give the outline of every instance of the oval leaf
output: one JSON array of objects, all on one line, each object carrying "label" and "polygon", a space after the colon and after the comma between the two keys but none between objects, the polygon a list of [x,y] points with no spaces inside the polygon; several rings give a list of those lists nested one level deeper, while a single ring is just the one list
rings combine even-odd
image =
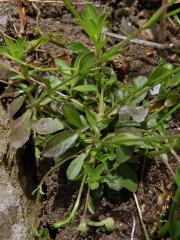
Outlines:
[{"label": "oval leaf", "polygon": [[62,132],[64,133],[60,133],[54,136],[46,142],[46,143],[43,150],[43,156],[46,157],[50,158],[54,157],[58,157],[63,154],[74,144],[78,137],[78,135],[77,133],[67,132]]},{"label": "oval leaf", "polygon": [[88,85],[80,85],[73,88],[75,90],[81,92],[97,92],[97,87],[94,85],[90,85],[86,84]]},{"label": "oval leaf", "polygon": [[68,122],[74,126],[78,128],[81,128],[82,126],[82,124],[79,113],[72,105],[68,104],[64,104],[63,108],[64,112],[64,114]]},{"label": "oval leaf", "polygon": [[12,131],[11,129],[10,138],[10,143],[13,147],[17,149],[23,146],[29,139],[31,131],[30,122],[31,116],[32,114],[30,110],[27,110],[24,114],[13,122]]},{"label": "oval leaf", "polygon": [[63,129],[64,127],[62,123],[57,119],[49,118],[42,118],[42,119],[35,121],[32,122],[32,129],[36,132],[40,134],[49,134]]},{"label": "oval leaf", "polygon": [[81,74],[83,74],[89,71],[96,63],[96,58],[94,54],[95,53],[88,53],[84,55],[83,55],[81,59],[80,58],[79,70]]},{"label": "oval leaf", "polygon": [[135,109],[131,110],[131,113],[133,120],[139,123],[143,122],[148,114],[149,110],[148,108],[145,108],[141,106],[139,107],[138,107]]},{"label": "oval leaf", "polygon": [[83,55],[87,53],[90,53],[90,50],[84,45],[78,42],[72,42],[67,45],[67,49],[68,49],[75,53],[79,55]]},{"label": "oval leaf", "polygon": [[113,134],[104,140],[104,143],[110,145],[123,145],[130,146],[140,144],[142,143],[142,137],[137,135],[135,135],[131,133],[115,133],[117,134]]},{"label": "oval leaf", "polygon": [[15,113],[19,110],[22,105],[24,101],[24,97],[22,96],[19,97],[13,100],[13,101],[10,105],[9,103],[8,110],[11,117],[14,116]]},{"label": "oval leaf", "polygon": [[81,154],[71,162],[67,170],[67,177],[69,180],[73,180],[77,177],[81,170],[84,163],[84,161],[87,156],[87,154],[83,153]]}]

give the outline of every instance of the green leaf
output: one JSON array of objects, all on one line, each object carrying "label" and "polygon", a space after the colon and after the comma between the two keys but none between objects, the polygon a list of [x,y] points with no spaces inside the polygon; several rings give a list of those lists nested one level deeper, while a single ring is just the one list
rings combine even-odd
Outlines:
[{"label": "green leaf", "polygon": [[94,214],[95,213],[95,209],[92,198],[90,195],[88,198],[88,209],[91,214]]},{"label": "green leaf", "polygon": [[118,174],[120,174],[121,175],[123,179],[122,182],[122,186],[128,190],[132,192],[136,192],[137,191],[138,183],[137,176],[130,166],[126,165],[128,164],[123,164],[123,166],[122,164],[118,170]]},{"label": "green leaf", "polygon": [[19,60],[24,60],[25,53],[26,39],[24,38],[20,38],[15,42],[9,37],[8,36],[4,36],[4,39],[8,49],[11,56]]},{"label": "green leaf", "polygon": [[73,88],[75,90],[81,92],[97,92],[97,87],[95,85],[91,85],[87,84],[88,85],[80,85]]},{"label": "green leaf", "polygon": [[77,177],[81,170],[84,163],[85,158],[87,157],[87,153],[83,153],[81,154],[71,162],[67,170],[67,177],[69,180],[73,180]]},{"label": "green leaf", "polygon": [[93,109],[87,109],[89,108],[85,109],[85,112],[87,120],[90,126],[93,126],[95,124],[96,120],[96,114]]},{"label": "green leaf", "polygon": [[176,171],[176,183],[179,188],[180,188],[180,164],[179,164]]},{"label": "green leaf", "polygon": [[32,113],[30,110],[27,110],[24,114],[14,121],[13,124],[9,139],[10,139],[10,143],[13,147],[17,149],[23,146],[29,139],[31,131],[30,122],[31,117]]},{"label": "green leaf", "polygon": [[140,144],[142,143],[142,137],[135,135],[131,133],[116,133],[111,135],[102,141],[105,143],[106,145],[106,143],[110,145],[123,145],[130,146]]},{"label": "green leaf", "polygon": [[169,64],[162,60],[161,62],[149,76],[148,79],[150,81],[152,81],[160,76],[162,76],[169,72],[173,69],[173,65]]},{"label": "green leaf", "polygon": [[136,88],[140,88],[145,85],[148,81],[147,77],[143,76],[139,76],[133,79],[133,83]]},{"label": "green leaf", "polygon": [[94,169],[93,173],[93,177],[97,180],[99,180],[99,179],[101,175],[105,169],[105,166],[102,164],[98,166]]},{"label": "green leaf", "polygon": [[170,87],[179,85],[180,83],[180,71],[178,72],[174,75],[170,81],[169,86],[170,84]]},{"label": "green leaf", "polygon": [[53,133],[57,131],[61,130],[65,127],[64,126],[58,119],[48,118],[42,118],[39,120],[33,121],[32,124],[32,129],[36,132],[40,134],[48,134]]},{"label": "green leaf", "polygon": [[[8,49],[4,47],[0,47],[0,53],[1,53],[6,56],[10,55],[9,54],[9,50]],[[4,67],[3,64],[2,67]],[[2,63],[1,62],[1,64],[2,64]]]},{"label": "green leaf", "polygon": [[4,39],[10,54],[11,55],[14,57],[16,57],[17,50],[15,46],[15,42],[9,37],[8,36],[4,36]]},{"label": "green leaf", "polygon": [[171,223],[170,224],[170,231],[171,239],[174,240],[179,240],[180,238],[180,220],[173,219]]},{"label": "green leaf", "polygon": [[120,164],[121,164],[129,160],[132,154],[132,152],[131,148],[124,146],[118,146],[116,149],[116,159],[119,165]]},{"label": "green leaf", "polygon": [[135,192],[137,191],[138,183],[136,174],[134,172],[128,165],[124,164],[120,166],[116,172],[107,174],[106,177],[105,181],[111,189],[118,191],[122,189],[123,188],[125,188],[131,192]]},{"label": "green leaf", "polygon": [[83,19],[92,19],[98,26],[99,20],[99,16],[97,12],[95,7],[91,4],[86,4],[86,5],[83,12]]},{"label": "green leaf", "polygon": [[81,128],[82,126],[82,125],[79,113],[72,105],[68,104],[64,104],[63,106],[64,114],[65,117],[69,123],[78,128]]},{"label": "green leaf", "polygon": [[88,53],[84,55],[83,55],[80,60],[79,66],[79,70],[80,74],[84,74],[89,72],[90,71],[92,67],[96,65],[96,58],[94,54],[95,53]]},{"label": "green leaf", "polygon": [[87,19],[83,19],[83,21],[78,21],[80,26],[81,26],[83,30],[87,33],[94,44],[97,42],[97,25],[94,29],[94,26],[90,20],[89,18],[85,18]]},{"label": "green leaf", "polygon": [[99,182],[94,180],[90,181],[89,182],[89,186],[91,190],[95,190],[99,188]]},{"label": "green leaf", "polygon": [[74,53],[78,54],[79,55],[83,55],[91,52],[86,46],[81,43],[77,42],[72,42],[70,43],[66,46],[67,48],[68,49]]},{"label": "green leaf", "polygon": [[114,172],[115,173],[110,173],[106,175],[106,177],[105,181],[110,188],[116,191],[120,191],[122,188],[122,177],[121,177],[117,174]]},{"label": "green leaf", "polygon": [[72,146],[76,141],[78,137],[78,134],[76,133],[68,132],[64,132],[56,135],[49,139],[46,143],[43,150],[43,156],[49,158],[58,157],[63,154],[70,148],[72,147]]},{"label": "green leaf", "polygon": [[63,76],[64,80],[66,80],[70,78],[71,76],[71,70],[69,66],[68,66],[64,60],[57,58],[55,60],[55,64],[57,68],[58,68],[61,75]]},{"label": "green leaf", "polygon": [[21,96],[13,100],[13,102],[8,105],[8,111],[11,117],[13,117],[21,107],[25,99],[25,97],[23,96]]},{"label": "green leaf", "polygon": [[27,53],[29,53],[37,49],[38,48],[42,47],[43,46],[49,42],[50,41],[50,37],[47,35],[43,35],[41,36],[37,39],[30,41],[28,43],[26,50]]},{"label": "green leaf", "polygon": [[105,53],[103,53],[100,59],[100,62],[103,63],[107,62],[112,60],[119,55],[122,51],[122,49],[118,46],[114,46],[105,51]]},{"label": "green leaf", "polygon": [[164,237],[169,231],[170,227],[169,222],[167,222],[159,229],[158,236],[160,238]]},{"label": "green leaf", "polygon": [[143,122],[148,114],[149,110],[148,108],[145,108],[142,106],[138,107],[135,107],[137,108],[131,110],[131,113],[133,120],[139,123]]},{"label": "green leaf", "polygon": [[26,45],[27,43],[25,38],[23,37],[24,38],[19,38],[17,41],[15,45],[16,45],[16,48],[18,52],[17,53],[15,57],[20,60],[25,60],[25,51]]},{"label": "green leaf", "polygon": [[107,23],[107,17],[108,15],[106,11],[105,13],[104,13],[101,15],[100,16],[98,24],[99,33],[101,33],[104,28],[106,27]]},{"label": "green leaf", "polygon": [[44,238],[47,237],[45,238],[50,237],[49,232],[50,231],[46,228],[44,228],[41,234],[41,238]]}]

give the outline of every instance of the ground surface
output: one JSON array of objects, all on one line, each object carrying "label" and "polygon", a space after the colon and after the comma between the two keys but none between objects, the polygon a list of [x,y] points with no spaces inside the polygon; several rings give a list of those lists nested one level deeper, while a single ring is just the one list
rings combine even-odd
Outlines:
[{"label": "ground surface", "polygon": [[[133,221],[135,225],[134,239],[143,240],[144,236],[138,216],[135,203],[132,195],[126,191],[116,192],[107,190],[106,194],[100,201],[95,203],[96,213],[93,217],[94,220],[100,220],[108,216],[112,216],[116,221],[116,229],[114,232],[107,234],[95,229],[90,229],[86,235],[80,234],[76,231],[77,222],[64,228],[58,232],[55,231],[50,227],[54,222],[67,216],[71,210],[73,206],[77,191],[77,186],[67,181],[63,169],[60,169],[53,173],[46,181],[46,194],[43,198],[41,208],[39,209],[40,215],[40,224],[44,227],[49,227],[51,235],[51,239],[60,240],[91,239],[94,240],[123,240],[131,238]],[[137,192],[137,196],[146,226],[152,239],[158,239],[155,233],[159,223],[159,219],[165,212],[167,205],[167,196],[161,201],[159,200],[163,192],[161,190],[165,185],[165,191],[170,188],[173,181],[171,175],[164,164],[160,160],[156,159],[152,162],[146,162],[142,158],[142,165],[144,164],[144,170],[140,169],[139,174],[139,179],[141,183]],[[60,33],[68,40],[80,40],[87,44],[90,44],[79,28],[74,24],[70,14],[66,10],[64,6],[58,3],[51,4],[41,2],[33,5],[30,12],[27,13],[27,26],[24,34],[29,38],[33,38],[36,34],[33,27],[37,27],[37,16],[39,15],[38,23],[41,30],[47,33]],[[174,51],[156,49],[133,44],[129,44],[125,48],[124,52],[113,64],[115,70],[118,74],[119,81],[124,81],[129,80],[140,75],[147,75],[159,62],[161,57],[166,59],[171,63],[176,64],[179,57]],[[140,0],[133,1],[129,0],[119,1],[109,1],[95,2],[95,4],[101,4],[100,11],[103,7],[102,4],[109,3],[110,23],[109,31],[121,34],[126,34],[132,29],[127,29],[127,24],[122,23],[123,17],[132,23],[134,27],[138,27],[140,20],[145,19],[153,13],[160,5],[160,1],[155,0],[151,1]],[[17,11],[17,6],[12,4],[3,4],[0,13],[0,19],[4,20],[3,30],[12,36],[16,36],[17,34],[14,29],[19,29],[19,21]],[[166,42],[178,44],[180,38],[180,34],[176,26],[169,25]],[[62,54],[62,50],[49,44],[44,50],[41,57],[46,58],[47,53],[54,57]],[[39,165],[38,172],[39,176],[43,175],[45,170],[52,164],[43,160]],[[140,36],[147,40],[157,41],[157,29],[155,28],[149,35]],[[177,131],[178,124],[176,119],[171,127],[172,131]],[[120,40],[111,38],[110,43],[114,44]],[[176,164],[173,158],[171,162],[173,170]],[[77,6],[78,11],[82,11],[82,4]],[[2,18],[7,15],[7,20]],[[77,219],[79,221],[81,211]],[[11,239],[7,237],[3,240]]]}]

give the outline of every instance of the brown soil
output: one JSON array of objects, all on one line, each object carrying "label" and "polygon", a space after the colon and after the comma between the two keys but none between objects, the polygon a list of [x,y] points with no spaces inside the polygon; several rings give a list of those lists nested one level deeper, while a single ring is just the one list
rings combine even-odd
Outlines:
[{"label": "brown soil", "polygon": [[[105,196],[100,200],[95,203],[96,214],[90,217],[97,221],[109,216],[113,217],[116,221],[116,230],[111,233],[105,233],[96,229],[90,228],[87,234],[79,234],[77,231],[77,225],[80,219],[81,213],[81,208],[77,217],[77,221],[69,225],[58,231],[51,228],[52,224],[56,221],[68,216],[74,204],[76,198],[78,186],[68,181],[65,175],[65,166],[55,172],[49,177],[46,180],[44,188],[45,194],[42,199],[42,203],[40,211],[40,223],[42,227],[48,227],[51,235],[51,239],[58,240],[74,240],[78,239],[105,240],[121,240],[131,239],[132,226],[134,218],[135,224],[135,230],[134,239],[141,240],[145,239],[143,231],[139,219],[133,195],[125,191],[115,192],[107,189]],[[173,181],[172,177],[167,168],[159,159],[155,159],[150,162],[146,162],[145,159],[141,159],[142,167],[139,171],[139,180],[141,180],[137,194],[137,198],[140,206],[145,224],[152,239],[157,239],[156,232],[159,223],[159,219],[165,215],[168,204],[167,200],[169,196],[164,197],[162,190],[163,185],[165,193],[170,192],[172,188],[171,184]],[[39,21],[39,27],[46,33],[59,33],[69,40],[78,40],[90,44],[86,37],[81,31],[73,22],[71,15],[67,11],[65,7],[60,4],[45,4],[41,3],[37,3],[32,6],[31,12],[28,12],[27,23],[25,34],[28,38],[32,38],[36,35],[33,28],[37,25],[36,17],[40,12]],[[133,44],[129,44],[125,48],[124,53],[121,55],[113,63],[114,68],[118,75],[120,81],[130,80],[135,77],[141,75],[147,75],[159,63],[160,58],[164,58],[176,65],[179,56],[174,51],[154,49]],[[109,31],[117,33],[123,33],[121,21],[123,17],[128,18],[136,27],[140,18],[147,18],[159,6],[161,1],[155,0],[151,1],[143,0],[136,1],[128,0],[120,1],[113,0],[109,1],[103,1],[103,5],[108,2],[110,9],[110,19],[111,25]],[[16,35],[13,28],[13,23],[18,30],[19,24],[17,10],[13,5],[8,4],[4,6],[7,12],[8,8],[11,16],[5,28],[6,32],[12,36]],[[173,31],[169,25],[166,42],[178,41],[180,34],[176,27]],[[45,58],[47,53],[53,56],[60,55],[62,50],[49,44],[44,50]],[[43,159],[39,164],[38,172],[41,177],[53,163]],[[173,131],[177,131],[178,123],[174,122],[172,126]],[[157,40],[157,29],[154,29],[153,41]],[[171,163],[173,170],[176,166],[176,162],[172,158]],[[111,39],[111,44],[116,44],[119,40],[115,39]],[[82,11],[82,6],[78,6],[78,11]],[[81,201],[84,202],[84,195]],[[95,3],[100,4],[97,0]]]}]

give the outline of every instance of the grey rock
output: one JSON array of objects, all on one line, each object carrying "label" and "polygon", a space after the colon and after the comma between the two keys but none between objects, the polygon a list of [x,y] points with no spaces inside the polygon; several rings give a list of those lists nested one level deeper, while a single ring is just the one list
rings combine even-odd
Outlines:
[{"label": "grey rock", "polygon": [[32,240],[31,229],[31,224],[29,220],[30,216],[29,204],[30,201],[27,199],[22,190],[18,181],[18,168],[15,161],[15,155],[16,157],[15,151],[11,150],[8,143],[8,138],[9,132],[8,127],[8,115],[0,104],[0,240]]}]

